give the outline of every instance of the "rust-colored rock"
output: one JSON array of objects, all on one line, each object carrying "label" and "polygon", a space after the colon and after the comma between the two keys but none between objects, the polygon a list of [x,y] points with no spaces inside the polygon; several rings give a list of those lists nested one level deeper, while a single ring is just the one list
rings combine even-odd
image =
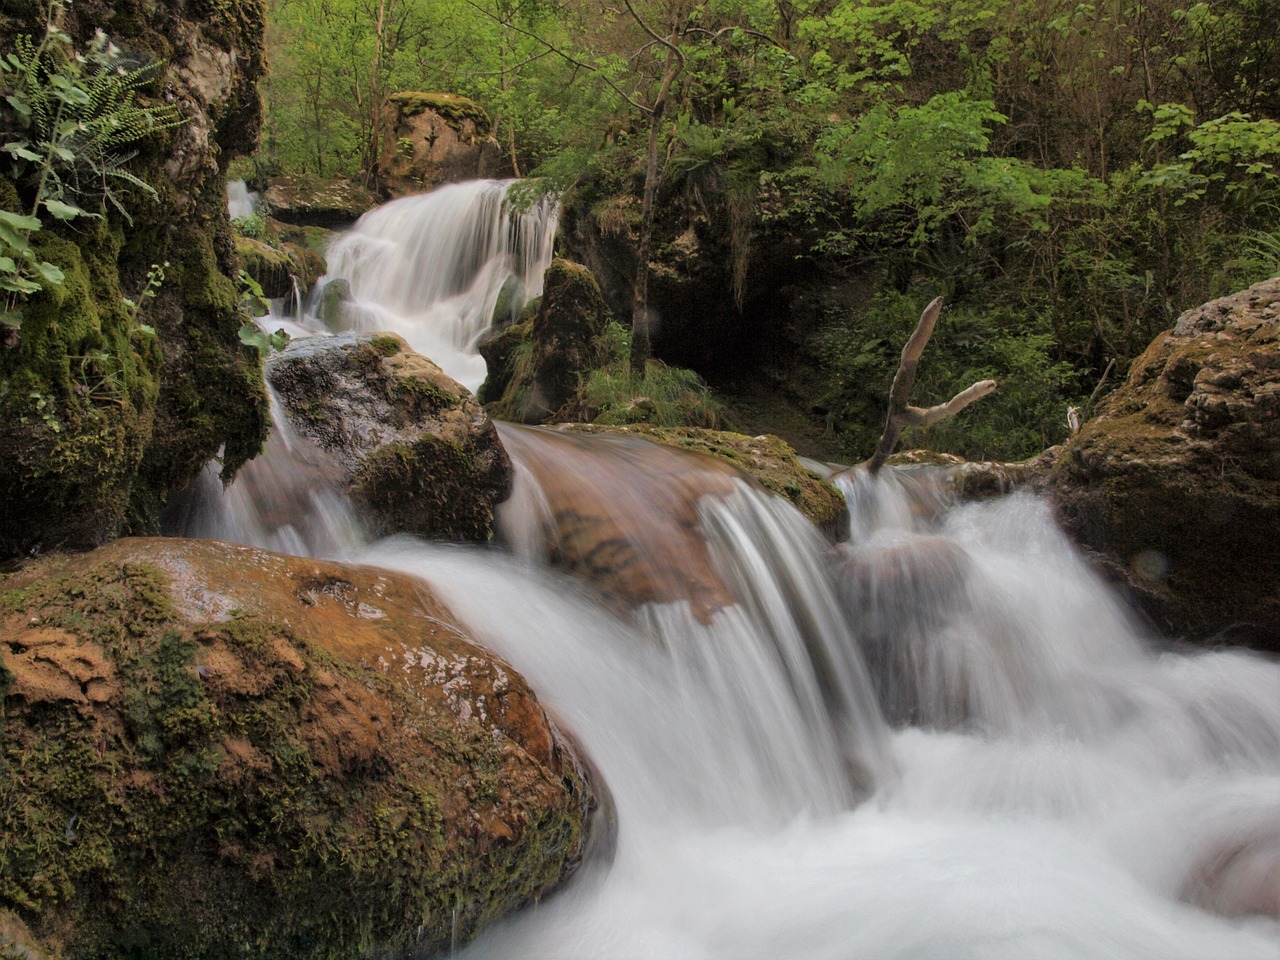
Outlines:
[{"label": "rust-colored rock", "polygon": [[0,580],[0,690],[4,696],[0,826],[7,841],[0,902],[46,946],[66,957],[180,956],[207,957],[419,956],[471,937],[482,925],[560,882],[581,855],[589,794],[579,762],[516,670],[473,643],[424,583],[383,571],[300,559],[208,541],[128,539],[85,555],[47,558]]}]

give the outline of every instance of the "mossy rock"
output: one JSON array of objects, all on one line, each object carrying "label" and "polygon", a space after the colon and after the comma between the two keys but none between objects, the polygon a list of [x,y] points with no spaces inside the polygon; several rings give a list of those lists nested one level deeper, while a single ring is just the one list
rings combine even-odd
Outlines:
[{"label": "mossy rock", "polygon": [[512,481],[511,466],[491,420],[469,392],[428,359],[417,354],[396,334],[352,334],[299,339],[269,361],[268,374],[296,431],[336,458],[344,472],[346,485],[378,533],[408,532],[443,540],[486,541],[493,535],[494,508],[509,495]]},{"label": "mossy rock", "polygon": [[392,94],[388,100],[397,107],[401,117],[410,118],[430,110],[455,123],[468,120],[475,124],[479,133],[487,134],[490,127],[490,118],[483,108],[470,99],[460,95],[440,92],[405,91]]},{"label": "mossy rock", "polygon": [[0,917],[16,917],[18,933],[67,958],[349,958],[359,956],[423,956],[469,939],[486,924],[557,885],[575,865],[582,851],[589,793],[579,762],[515,669],[475,645],[421,582],[382,571],[290,558],[214,541],[121,540],[90,554],[46,558],[0,580],[0,641],[6,673],[0,793],[0,829],[8,840],[0,869]]},{"label": "mossy rock", "polygon": [[1280,529],[1280,277],[1184,313],[1173,330],[1160,335],[1134,363],[1124,384],[1108,397],[1095,416],[1057,452],[1049,488],[1070,531],[1088,547],[1103,554],[1163,630],[1190,638],[1203,638],[1229,628],[1233,637],[1280,651],[1280,566],[1274,556]]},{"label": "mossy rock", "polygon": [[[48,233],[32,237],[39,255],[63,269],[65,281],[31,298],[23,307],[23,327],[0,353],[0,481],[6,492],[0,500],[0,557],[56,547],[82,548],[97,545],[113,535],[122,526],[144,449],[151,437],[161,369],[157,338],[136,323],[119,298],[112,254],[119,248],[118,237],[101,224],[80,245]],[[102,257],[86,264],[87,252]]]},{"label": "mossy rock", "polygon": [[326,178],[310,174],[296,174],[277,177],[271,181],[265,195],[274,219],[293,226],[307,226],[337,229],[347,227],[379,202],[374,194],[362,186],[343,178]]},{"label": "mossy rock", "polygon": [[259,239],[237,236],[235,240],[236,251],[243,268],[261,287],[267,298],[282,298],[294,295],[296,286],[298,291],[305,295],[326,270],[325,259],[312,250],[284,241],[269,243]]},{"label": "mossy rock", "polygon": [[596,343],[612,317],[593,275],[585,266],[556,257],[545,272],[543,293],[530,322],[523,321],[481,351],[489,365],[492,383],[483,390],[484,398],[494,404],[493,413],[501,418],[526,423],[544,423],[554,418],[560,410],[576,398],[580,378],[598,362]]},{"label": "mossy rock", "polygon": [[[122,0],[112,5],[68,4],[60,25],[81,47],[101,28],[134,64],[164,63],[146,95],[164,94],[187,122],[140,141],[127,170],[154,188],[156,194],[125,196],[132,220],[103,203],[100,219],[61,224],[48,220],[34,239],[45,258],[62,266],[68,282],[32,297],[23,306],[23,330],[0,343],[0,457],[6,496],[0,515],[0,556],[47,548],[93,546],[125,530],[153,530],[166,497],[189,483],[208,460],[221,453],[228,478],[262,447],[268,421],[259,357],[239,343],[237,332],[243,322],[233,281],[237,267],[226,210],[224,161],[257,145],[261,108],[256,84],[263,71],[263,7],[257,0],[228,0],[187,13],[181,5]],[[31,3],[0,21],[0,44],[43,31],[46,9]],[[0,177],[0,201],[6,209],[31,208],[35,183],[30,174],[13,183]],[[148,277],[164,274],[159,289],[150,288]]]}]

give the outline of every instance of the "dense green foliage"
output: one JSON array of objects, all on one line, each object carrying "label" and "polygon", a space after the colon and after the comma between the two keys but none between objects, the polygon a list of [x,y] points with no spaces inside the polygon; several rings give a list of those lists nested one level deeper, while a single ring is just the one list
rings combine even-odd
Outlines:
[{"label": "dense green foliage", "polygon": [[[650,130],[659,113],[659,209],[703,209],[722,235],[730,259],[728,291],[745,317],[750,308],[755,236],[797,236],[800,267],[837,285],[849,278],[886,293],[825,314],[803,348],[832,394],[866,393],[861,378],[896,321],[941,292],[951,306],[929,364],[994,374],[1020,395],[986,402],[928,441],[1012,457],[1062,437],[1064,408],[1088,395],[1111,357],[1126,363],[1184,308],[1273,273],[1280,183],[1280,49],[1268,0],[1114,0],[1090,5],[1064,0],[805,0],[656,0],[604,12],[578,2],[521,4],[505,0],[274,0],[276,52],[269,160],[278,167],[371,176],[376,159],[376,113],[369,99],[401,86],[465,93],[486,109],[518,169],[572,183],[602,229],[634,230]],[[883,405],[827,401],[849,454],[861,455]],[[663,85],[674,46],[683,66],[664,98]]]}]

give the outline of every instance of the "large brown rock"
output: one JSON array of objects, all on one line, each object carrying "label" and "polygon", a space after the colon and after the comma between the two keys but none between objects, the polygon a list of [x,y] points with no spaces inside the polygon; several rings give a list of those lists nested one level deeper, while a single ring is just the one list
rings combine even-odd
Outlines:
[{"label": "large brown rock", "polygon": [[1280,650],[1280,331],[1280,277],[1186,312],[1135,361],[1126,380],[1060,452],[1049,483],[1065,524],[1082,543],[1104,554],[1161,626],[1174,634],[1200,638],[1226,629],[1229,636]]},{"label": "large brown rock", "polygon": [[512,467],[489,417],[472,395],[431,361],[412,351],[397,334],[347,334],[334,337],[314,337],[296,340],[268,363],[267,378],[279,394],[294,429],[334,457],[344,472],[343,481],[378,533],[409,532],[436,539],[482,541],[492,536],[493,509],[510,494]]},{"label": "large brown rock", "polygon": [[484,924],[555,886],[572,868],[582,851],[589,792],[576,757],[516,670],[474,643],[423,583],[384,571],[293,558],[211,541],[125,539],[86,555],[50,557],[0,579],[0,689],[4,702],[0,780],[0,834],[6,838],[0,885],[0,934],[19,943],[30,933],[57,955],[69,958],[423,956],[469,938]]},{"label": "large brown rock", "polygon": [[384,196],[392,198],[423,192],[443,183],[482,178],[511,177],[513,173],[510,162],[504,158],[500,145],[491,135],[489,116],[470,99],[453,94],[425,92],[400,92],[390,96],[383,113],[383,138],[377,174],[378,183]]},{"label": "large brown rock", "polygon": [[345,228],[378,204],[374,194],[363,186],[343,178],[326,178],[311,174],[291,174],[273,179],[266,190],[265,198],[274,219],[293,226],[321,227],[331,229]]}]

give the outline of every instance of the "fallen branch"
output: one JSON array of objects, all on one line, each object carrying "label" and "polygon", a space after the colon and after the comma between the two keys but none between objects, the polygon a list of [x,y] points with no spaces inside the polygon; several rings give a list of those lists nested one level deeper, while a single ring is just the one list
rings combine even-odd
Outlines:
[{"label": "fallen branch", "polygon": [[910,406],[908,402],[921,356],[934,330],[942,308],[942,298],[938,297],[929,304],[922,313],[919,323],[903,349],[900,363],[891,387],[886,425],[875,454],[862,465],[873,474],[877,473],[896,448],[902,430],[910,426],[927,426],[954,416],[971,403],[993,392],[997,387],[996,381],[988,380],[977,382],[955,396],[948,402],[927,408]]}]

